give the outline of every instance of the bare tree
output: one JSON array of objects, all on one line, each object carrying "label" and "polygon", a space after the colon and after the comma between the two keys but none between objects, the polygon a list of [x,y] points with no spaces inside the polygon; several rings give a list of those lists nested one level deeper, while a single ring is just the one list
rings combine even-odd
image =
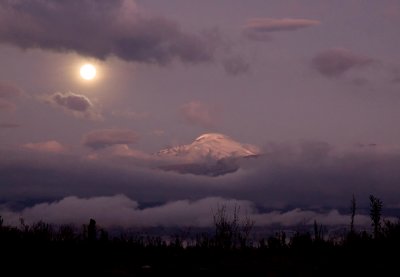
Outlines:
[{"label": "bare tree", "polygon": [[376,239],[380,235],[381,227],[381,213],[383,205],[383,202],[378,198],[372,195],[369,196],[370,204],[370,217],[372,222],[371,224],[374,229],[373,231],[374,233],[374,238]]},{"label": "bare tree", "polygon": [[356,200],[354,194],[352,196],[350,210],[351,208],[351,218],[350,229],[350,233],[353,234],[354,232],[354,219],[356,212]]}]

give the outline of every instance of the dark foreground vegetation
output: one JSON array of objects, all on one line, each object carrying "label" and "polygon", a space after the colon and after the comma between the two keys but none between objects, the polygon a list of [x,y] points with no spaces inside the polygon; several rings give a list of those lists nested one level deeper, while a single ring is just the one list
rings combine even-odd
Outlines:
[{"label": "dark foreground vegetation", "polygon": [[155,236],[131,235],[109,236],[107,232],[97,227],[93,219],[78,232],[73,226],[66,225],[57,227],[41,222],[28,226],[21,220],[20,227],[5,226],[0,219],[0,276],[187,276],[206,276],[210,275],[231,276],[249,274],[253,276],[384,276],[398,273],[398,255],[400,248],[400,224],[381,220],[382,202],[377,198],[370,196],[370,214],[373,232],[358,231],[353,227],[356,205],[353,197],[349,229],[342,237],[333,239],[324,236],[322,227],[315,221],[312,232],[297,232],[289,237],[283,232],[278,232],[273,236],[253,242],[250,235],[253,224],[249,219],[240,220],[237,210],[229,217],[225,207],[220,207],[214,216],[214,234],[196,234],[187,246],[187,241],[180,236],[172,236],[169,242]]}]

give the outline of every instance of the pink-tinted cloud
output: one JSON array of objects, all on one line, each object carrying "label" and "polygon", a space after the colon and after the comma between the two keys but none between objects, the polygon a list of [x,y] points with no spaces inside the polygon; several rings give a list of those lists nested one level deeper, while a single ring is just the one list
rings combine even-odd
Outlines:
[{"label": "pink-tinted cloud", "polygon": [[199,126],[206,128],[210,128],[214,126],[219,119],[219,114],[216,108],[210,106],[202,102],[198,101],[191,101],[181,106],[180,111],[181,114],[187,123]]},{"label": "pink-tinted cloud", "polygon": [[8,98],[17,97],[21,95],[22,94],[22,90],[13,84],[13,83],[5,81],[0,81],[0,98]]},{"label": "pink-tinted cloud", "polygon": [[366,56],[360,55],[353,52],[349,50],[341,48],[334,48],[322,52],[318,54],[314,57],[312,61],[312,65],[316,70],[322,74],[327,77],[338,77],[342,75],[349,70],[355,68],[362,68],[370,65],[374,63],[374,60]]},{"label": "pink-tinted cloud", "polygon": [[316,20],[304,19],[299,19],[285,18],[281,19],[267,18],[252,18],[247,21],[243,28],[243,34],[248,38],[252,40],[261,41],[265,41],[270,39],[269,33],[274,32],[281,32],[294,31],[305,28],[313,26],[320,24],[320,21]]},{"label": "pink-tinted cloud", "polygon": [[16,106],[14,102],[10,99],[15,98],[16,98],[22,95],[22,90],[17,87],[13,83],[5,81],[0,81],[0,111],[6,111],[13,112],[16,110]]},{"label": "pink-tinted cloud", "polygon": [[3,99],[0,98],[0,111],[5,111],[14,112],[16,109],[16,105],[13,103],[7,100]]},{"label": "pink-tinted cloud", "polygon": [[23,148],[35,151],[53,153],[61,153],[66,151],[67,149],[65,146],[58,142],[54,140],[52,140],[48,141],[35,143],[29,143],[22,145]]},{"label": "pink-tinted cloud", "polygon": [[103,129],[101,130],[95,130],[88,133],[84,135],[82,141],[83,145],[93,149],[99,149],[115,145],[122,144],[131,144],[137,142],[138,136],[136,132],[126,129]]}]

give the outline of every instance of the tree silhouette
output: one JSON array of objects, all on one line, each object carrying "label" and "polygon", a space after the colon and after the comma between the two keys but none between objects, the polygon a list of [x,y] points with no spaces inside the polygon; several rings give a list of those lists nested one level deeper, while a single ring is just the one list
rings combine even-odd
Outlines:
[{"label": "tree silhouette", "polygon": [[354,219],[356,212],[356,200],[354,194],[352,196],[350,210],[351,208],[351,218],[350,229],[350,233],[353,234],[354,232]]},{"label": "tree silhouette", "polygon": [[370,202],[370,216],[372,223],[371,223],[373,228],[374,238],[377,239],[380,233],[381,229],[381,213],[383,205],[383,202],[378,198],[372,195],[371,194],[369,198]]},{"label": "tree silhouette", "polygon": [[97,236],[97,234],[96,221],[94,219],[90,219],[90,221],[88,227],[88,240],[91,241],[95,241]]}]

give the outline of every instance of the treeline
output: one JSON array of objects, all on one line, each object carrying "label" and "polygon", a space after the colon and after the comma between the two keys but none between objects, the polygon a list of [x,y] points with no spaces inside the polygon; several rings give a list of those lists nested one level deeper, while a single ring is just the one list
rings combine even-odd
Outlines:
[{"label": "treeline", "polygon": [[189,239],[184,235],[175,235],[166,240],[158,236],[121,234],[117,236],[110,236],[106,230],[98,227],[96,222],[93,218],[80,230],[71,225],[54,226],[43,222],[27,225],[22,219],[19,227],[6,226],[0,218],[0,250],[2,263],[0,270],[7,276],[19,276],[26,273],[56,276],[79,276],[83,273],[92,276],[122,276],[157,275],[170,273],[186,275],[191,274],[226,273],[226,274],[249,273],[265,276],[312,276],[316,275],[331,276],[339,274],[365,274],[390,272],[396,263],[396,252],[400,250],[400,223],[387,221],[382,219],[383,202],[378,198],[370,195],[370,213],[372,232],[355,230],[354,221],[357,207],[354,195],[351,202],[348,231],[340,238],[331,239],[323,233],[325,228],[315,221],[312,231],[297,232],[289,236],[284,232],[280,231],[269,237],[253,241],[251,234],[254,223],[249,218],[240,216],[240,207],[235,207],[233,212],[229,213],[226,206],[219,207],[214,215],[214,232],[195,234]]}]

